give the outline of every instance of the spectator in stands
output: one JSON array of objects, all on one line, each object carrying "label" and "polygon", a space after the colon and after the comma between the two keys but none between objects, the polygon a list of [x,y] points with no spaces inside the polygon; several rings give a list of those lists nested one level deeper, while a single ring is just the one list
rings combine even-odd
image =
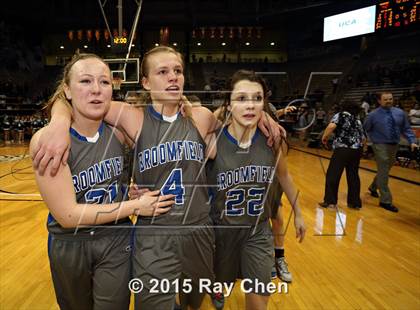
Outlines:
[{"label": "spectator in stands", "polygon": [[366,101],[362,100],[361,106],[363,114],[366,116],[369,112],[370,108],[370,104]]},{"label": "spectator in stands", "polygon": [[408,92],[410,91],[405,91],[403,95],[399,98],[398,102],[403,110],[405,110],[407,113],[408,114],[410,110],[414,107],[416,103],[418,103],[413,93]]},{"label": "spectator in stands", "polygon": [[24,133],[23,141],[25,138],[29,138],[29,140],[32,136],[32,126],[31,122],[30,117],[31,116],[27,115],[23,117]]},{"label": "spectator in stands", "polygon": [[371,100],[371,96],[370,92],[366,92],[366,94],[362,97],[361,101],[363,102],[367,102],[370,106],[372,102]]},{"label": "spectator in stands", "polygon": [[209,83],[206,83],[204,86],[204,103],[207,105],[211,102],[212,98],[213,97],[211,92],[212,90],[212,89]]},{"label": "spectator in stands", "polygon": [[370,95],[368,91],[362,98],[361,101],[361,117],[363,121],[369,112],[370,110]]},{"label": "spectator in stands", "polygon": [[316,117],[317,125],[320,126],[324,125],[326,116],[326,114],[325,110],[321,107],[316,111]]},{"label": "spectator in stands", "polygon": [[[406,113],[400,109],[393,107],[393,96],[391,92],[387,91],[378,94],[379,107],[370,113],[365,120],[364,127],[370,140],[373,144],[372,147],[374,152],[377,165],[377,174],[368,189],[373,197],[379,197],[380,201],[379,205],[386,210],[394,212],[398,212],[398,208],[392,204],[392,196],[388,184],[389,172],[395,161],[401,134],[405,136],[409,142],[413,151],[417,147],[415,136],[411,129]],[[376,192],[379,188],[379,194]]]},{"label": "spectator in stands", "polygon": [[309,124],[308,115],[308,105],[305,103],[304,103],[299,107],[298,112],[298,124],[299,128],[304,128]]},{"label": "spectator in stands", "polygon": [[417,84],[414,91],[413,92],[414,98],[415,96],[416,101],[420,103],[420,84]]},{"label": "spectator in stands", "polygon": [[4,141],[6,145],[9,145],[11,142],[11,136],[12,122],[11,118],[7,115],[5,115],[3,119],[2,127],[3,129]]},{"label": "spectator in stands", "polygon": [[16,116],[12,124],[13,132],[13,138],[14,142],[18,144],[22,144],[23,143],[24,129],[24,125],[21,116]]},{"label": "spectator in stands", "polygon": [[410,123],[413,125],[420,125],[420,104],[418,103],[416,103],[413,108],[413,109],[410,110],[409,115]]},{"label": "spectator in stands", "polygon": [[211,108],[213,110],[219,108],[224,102],[224,97],[223,93],[217,92],[219,93],[215,93],[212,101]]},{"label": "spectator in stands", "polygon": [[334,131],[335,137],[332,145],[334,150],[327,171],[325,185],[324,201],[319,205],[323,207],[336,207],[338,191],[340,180],[345,167],[346,173],[348,187],[347,204],[349,208],[360,209],[362,205],[360,197],[360,180],[358,172],[360,160],[362,153],[365,137],[361,121],[357,118],[360,112],[360,104],[353,102],[347,101],[342,104],[342,111],[334,115],[324,132],[322,139],[322,144],[327,145],[330,136]]},{"label": "spectator in stands", "polygon": [[32,137],[37,131],[43,127],[43,123],[42,121],[41,114],[40,113],[36,113],[31,117],[30,122],[31,120],[31,126],[30,133]]}]

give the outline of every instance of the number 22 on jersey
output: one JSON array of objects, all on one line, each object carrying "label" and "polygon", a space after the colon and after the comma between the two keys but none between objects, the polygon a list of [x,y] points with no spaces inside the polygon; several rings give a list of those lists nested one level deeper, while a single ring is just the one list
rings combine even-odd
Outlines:
[{"label": "number 22 on jersey", "polygon": [[[246,210],[247,215],[252,216],[259,216],[264,210],[263,202],[264,198],[265,188],[248,188],[247,194],[244,188],[230,189],[226,194],[226,200],[225,204],[227,216],[240,216],[244,215]],[[237,206],[241,206],[246,200],[246,208],[236,208]]]}]

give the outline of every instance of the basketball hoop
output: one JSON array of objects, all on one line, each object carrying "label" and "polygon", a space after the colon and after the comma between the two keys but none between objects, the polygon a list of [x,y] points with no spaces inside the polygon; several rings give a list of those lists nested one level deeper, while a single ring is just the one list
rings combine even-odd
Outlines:
[{"label": "basketball hoop", "polygon": [[112,81],[113,89],[114,90],[120,90],[122,82],[122,79],[119,77],[114,77]]}]

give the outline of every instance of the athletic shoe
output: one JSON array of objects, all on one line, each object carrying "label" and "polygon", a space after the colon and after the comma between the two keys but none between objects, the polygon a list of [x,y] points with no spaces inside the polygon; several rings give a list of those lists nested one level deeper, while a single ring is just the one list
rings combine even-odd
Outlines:
[{"label": "athletic shoe", "polygon": [[370,193],[371,196],[377,198],[379,198],[379,195],[377,191],[372,189],[369,187],[368,189]]},{"label": "athletic shoe", "polygon": [[348,208],[359,210],[363,207],[360,205],[356,205],[348,204],[348,206],[347,204]]},{"label": "athletic shoe", "polygon": [[398,212],[399,210],[398,208],[391,204],[387,203],[382,203],[382,202],[378,205],[383,208],[389,211],[394,212]]},{"label": "athletic shoe", "polygon": [[288,269],[288,266],[285,260],[285,257],[281,257],[274,259],[276,260],[277,272],[278,277],[283,281],[288,283],[292,282],[292,276]]},{"label": "athletic shoe", "polygon": [[217,310],[222,310],[224,307],[224,297],[223,293],[214,293],[216,294],[211,294],[211,299],[213,304]]}]

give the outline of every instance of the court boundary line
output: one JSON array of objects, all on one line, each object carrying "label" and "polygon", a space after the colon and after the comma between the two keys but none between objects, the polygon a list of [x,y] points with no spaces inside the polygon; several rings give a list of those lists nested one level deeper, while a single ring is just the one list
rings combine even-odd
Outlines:
[{"label": "court boundary line", "polygon": [[[290,150],[291,149],[301,152],[318,157],[319,157],[330,160],[331,158],[324,155],[318,154],[313,153],[296,147],[290,146]],[[397,180],[411,184],[420,186],[420,182],[415,181],[407,179],[393,175],[390,174],[389,177]],[[377,170],[376,170],[369,168],[359,166],[359,169],[362,169],[373,173],[377,173]]]}]

